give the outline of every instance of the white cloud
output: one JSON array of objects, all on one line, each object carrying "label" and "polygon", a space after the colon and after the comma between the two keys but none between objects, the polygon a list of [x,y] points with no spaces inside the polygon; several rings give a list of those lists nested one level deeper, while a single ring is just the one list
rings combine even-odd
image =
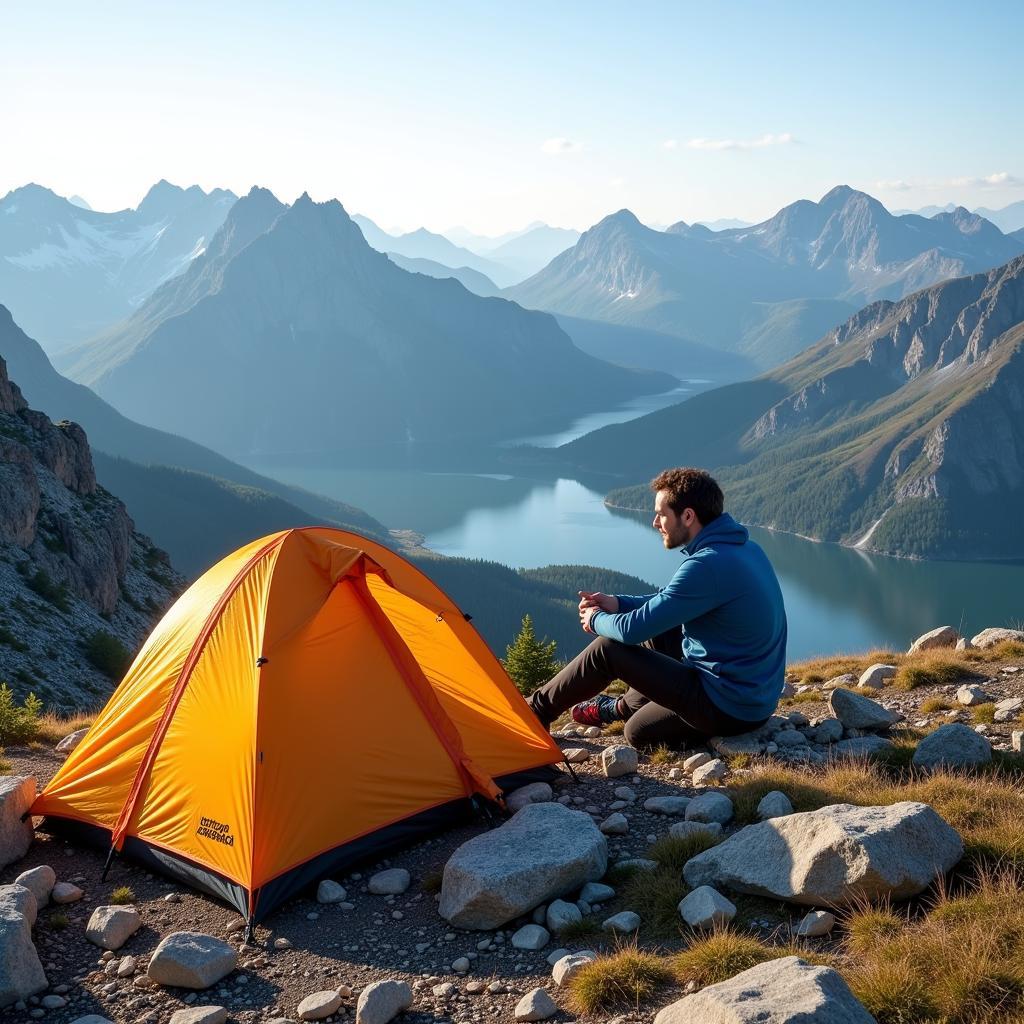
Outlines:
[{"label": "white cloud", "polygon": [[777,134],[767,133],[755,139],[749,140],[716,139],[696,138],[690,140],[688,146],[693,149],[715,151],[757,149],[790,144],[796,141],[793,135],[789,132]]},{"label": "white cloud", "polygon": [[663,142],[663,148],[666,150],[675,150],[678,146],[678,141],[675,139],[668,139]]},{"label": "white cloud", "polygon": [[541,149],[545,154],[552,155],[560,155],[570,153],[579,152],[583,148],[582,144],[563,137],[555,137],[547,140],[542,144]]},{"label": "white cloud", "polygon": [[881,180],[874,183],[875,188],[881,190],[902,192],[911,190],[914,187],[908,182],[901,179],[895,180]]},{"label": "white cloud", "polygon": [[975,177],[967,176],[954,178],[944,184],[960,187],[978,187],[982,188],[1003,187],[1019,187],[1024,185],[1024,181],[1002,170],[983,177]]}]

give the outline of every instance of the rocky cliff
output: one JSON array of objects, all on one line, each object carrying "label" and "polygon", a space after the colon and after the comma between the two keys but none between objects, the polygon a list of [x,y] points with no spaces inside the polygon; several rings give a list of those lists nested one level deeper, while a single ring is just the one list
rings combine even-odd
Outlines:
[{"label": "rocky cliff", "polygon": [[18,387],[9,380],[5,362],[0,358],[0,679],[22,697],[31,690],[52,707],[64,710],[93,706],[103,700],[119,679],[125,657],[134,653],[183,582],[164,554],[135,529],[125,505],[98,485],[86,433],[75,423],[54,423],[44,414],[29,408]]}]

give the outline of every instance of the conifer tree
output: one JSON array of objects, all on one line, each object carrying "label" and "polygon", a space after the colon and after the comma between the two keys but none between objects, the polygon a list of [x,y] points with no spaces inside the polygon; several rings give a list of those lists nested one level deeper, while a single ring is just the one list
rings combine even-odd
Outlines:
[{"label": "conifer tree", "polygon": [[506,655],[502,663],[520,692],[526,697],[557,673],[561,666],[555,654],[557,647],[556,641],[540,640],[536,638],[531,616],[527,614],[523,617],[520,631],[513,643],[507,646]]}]

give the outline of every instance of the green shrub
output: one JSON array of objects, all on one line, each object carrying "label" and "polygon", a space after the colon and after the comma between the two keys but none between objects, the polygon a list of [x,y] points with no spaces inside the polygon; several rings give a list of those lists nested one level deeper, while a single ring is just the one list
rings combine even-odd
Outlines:
[{"label": "green shrub", "polygon": [[70,605],[67,588],[63,585],[55,582],[44,569],[40,568],[26,581],[29,588],[61,611],[66,612],[70,610]]},{"label": "green shrub", "polygon": [[136,903],[136,897],[134,892],[129,886],[122,886],[115,889],[112,893],[110,898],[110,902],[115,905],[126,905]]},{"label": "green shrub", "polygon": [[18,639],[10,630],[7,626],[0,624],[0,643],[18,652],[24,652],[28,650],[27,645]]},{"label": "green shrub", "polygon": [[27,695],[21,707],[17,705],[13,692],[6,684],[0,683],[0,744],[12,744],[21,745],[29,742],[36,737],[40,714],[42,710],[42,703],[32,692]]},{"label": "green shrub", "polygon": [[84,645],[84,651],[88,660],[93,666],[113,680],[118,681],[123,677],[131,662],[131,654],[120,640],[105,630],[98,629],[87,638]]}]

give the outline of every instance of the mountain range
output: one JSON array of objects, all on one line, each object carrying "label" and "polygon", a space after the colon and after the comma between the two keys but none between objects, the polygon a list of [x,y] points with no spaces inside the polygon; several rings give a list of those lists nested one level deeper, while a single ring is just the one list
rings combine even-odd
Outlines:
[{"label": "mountain range", "polygon": [[712,232],[704,226],[678,223],[661,232],[645,227],[628,209],[609,216],[583,234],[574,248],[556,257],[546,269],[502,293],[525,306],[588,319],[642,327],[745,355],[764,368],[774,367],[797,353],[868,302],[880,298],[895,299],[935,282],[996,266],[1024,251],[1021,240],[1006,236],[989,222],[960,208],[929,219],[912,215],[896,217],[868,195],[840,185],[817,202],[798,201],[757,226]]},{"label": "mountain range", "polygon": [[[559,449],[558,458],[578,468],[616,472],[636,478],[650,476],[665,465],[688,463],[713,467],[726,489],[728,505],[754,524],[885,553],[937,558],[1021,558],[1024,552],[1024,382],[1024,256],[992,270],[948,281],[902,298],[871,303],[808,350],[761,378],[702,393],[683,403],[624,424],[607,427]],[[645,485],[609,494],[610,505],[648,510],[651,497]]]},{"label": "mountain range", "polygon": [[196,185],[185,190],[162,180],[151,188],[137,208],[113,213],[96,212],[33,183],[8,193],[0,202],[0,301],[7,305],[19,323],[51,353],[81,341],[130,313],[162,282],[180,273],[209,244],[237,197],[222,188],[206,193]]},{"label": "mountain range", "polygon": [[411,442],[487,441],[520,436],[581,413],[610,406],[636,395],[669,390],[676,381],[664,373],[623,369],[579,351],[550,315],[527,311],[503,299],[477,297],[457,282],[406,272],[367,244],[360,230],[336,200],[318,205],[305,195],[286,208],[265,190],[256,189],[234,206],[206,252],[181,275],[159,288],[130,318],[64,357],[59,367],[132,418],[227,453],[327,452],[372,446],[406,446]]},{"label": "mountain range", "polygon": [[[1024,229],[1024,200],[1020,200],[999,209],[992,209],[984,207],[976,207],[973,212],[994,224],[1003,232],[1008,234]],[[952,212],[957,208],[956,204],[949,203],[944,206],[937,206],[933,205],[915,210],[904,210],[892,211],[896,214],[915,214],[925,217],[932,217],[939,213],[946,212]]]}]

